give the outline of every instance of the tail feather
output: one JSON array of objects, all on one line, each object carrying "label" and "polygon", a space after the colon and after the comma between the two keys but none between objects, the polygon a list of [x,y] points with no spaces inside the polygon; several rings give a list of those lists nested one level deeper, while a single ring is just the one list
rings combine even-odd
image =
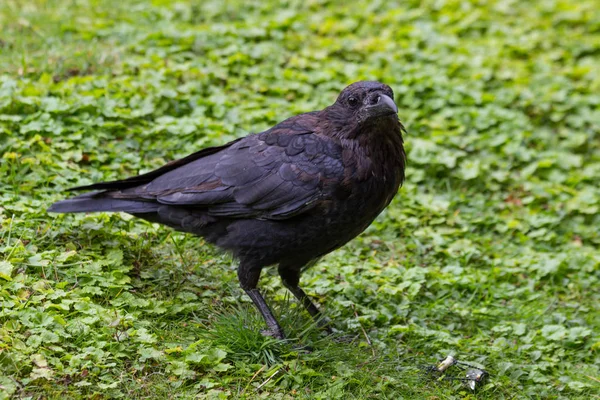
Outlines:
[{"label": "tail feather", "polygon": [[141,213],[147,213],[156,212],[159,204],[147,201],[139,201],[133,200],[117,199],[106,196],[106,192],[95,192],[93,193],[88,193],[75,197],[57,202],[53,204],[48,208],[47,212],[63,213],[98,212],[116,212]]}]

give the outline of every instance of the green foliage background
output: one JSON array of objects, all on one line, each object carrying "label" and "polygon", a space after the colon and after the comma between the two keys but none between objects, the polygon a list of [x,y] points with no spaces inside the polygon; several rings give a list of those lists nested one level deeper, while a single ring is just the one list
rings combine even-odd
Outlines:
[{"label": "green foliage background", "polygon": [[[600,198],[600,5],[597,0],[473,1],[448,0],[343,2],[311,0],[275,2],[185,1],[3,0],[0,9],[0,398],[313,398],[317,399],[416,398],[421,399],[600,398],[600,239],[598,235]],[[407,125],[408,179],[392,204],[362,236],[319,262],[303,276],[304,287],[318,300],[339,329],[351,335],[350,343],[322,337],[270,272],[260,281],[292,340],[286,345],[259,336],[262,322],[237,286],[234,261],[198,240],[122,215],[47,215],[45,208],[65,195],[65,188],[144,172],[201,148],[265,129],[288,116],[326,107],[346,84],[362,79],[378,79],[394,87],[402,121]],[[419,368],[449,354],[485,366],[491,375],[487,385],[473,394],[457,381],[434,382]],[[313,346],[312,354],[296,350],[297,343]]]}]

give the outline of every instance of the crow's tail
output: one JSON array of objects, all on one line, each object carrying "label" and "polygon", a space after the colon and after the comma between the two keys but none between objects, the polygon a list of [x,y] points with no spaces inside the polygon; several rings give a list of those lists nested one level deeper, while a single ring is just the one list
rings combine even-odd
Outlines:
[{"label": "crow's tail", "polygon": [[93,192],[57,202],[53,204],[48,208],[47,212],[62,213],[97,212],[116,212],[139,213],[149,213],[157,211],[159,204],[150,201],[140,200],[118,199],[110,197],[110,192]]}]

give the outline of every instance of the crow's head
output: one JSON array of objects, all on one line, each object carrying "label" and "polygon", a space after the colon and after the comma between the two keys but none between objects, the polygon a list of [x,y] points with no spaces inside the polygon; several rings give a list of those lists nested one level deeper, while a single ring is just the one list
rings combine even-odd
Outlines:
[{"label": "crow's head", "polygon": [[397,115],[398,109],[393,99],[394,95],[392,89],[388,86],[379,82],[373,81],[359,81],[350,85],[343,90],[336,101],[336,105],[345,109],[350,114],[354,115],[362,122],[391,115]]},{"label": "crow's head", "polygon": [[336,127],[335,131],[343,130],[346,137],[357,135],[357,130],[367,129],[370,127],[390,124],[395,126],[398,122],[398,109],[393,99],[394,95],[392,89],[388,86],[376,81],[360,81],[352,84],[345,88],[338,97],[335,103],[324,110],[324,116],[329,122],[330,127]]}]

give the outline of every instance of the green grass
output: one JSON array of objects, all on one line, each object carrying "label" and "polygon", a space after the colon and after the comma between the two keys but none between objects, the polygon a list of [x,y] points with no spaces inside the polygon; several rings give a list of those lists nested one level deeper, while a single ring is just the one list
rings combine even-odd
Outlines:
[{"label": "green grass", "polygon": [[[371,1],[362,6],[347,1],[227,2],[4,0],[0,10],[0,398],[68,398],[463,399],[600,399],[600,188],[600,16],[597,0],[517,2],[415,1]],[[260,336],[263,321],[236,284],[235,261],[199,240],[123,215],[47,215],[45,208],[66,195],[65,188],[144,172],[201,148],[265,129],[285,117],[326,107],[346,84],[361,79],[378,79],[393,87],[403,123],[407,126],[408,179],[391,205],[362,236],[318,262],[301,281],[333,321],[340,337],[325,338],[283,288],[273,270],[265,271],[261,284],[290,338],[285,344]],[[438,381],[423,369],[449,354],[484,367],[491,373],[487,384],[473,394],[458,381]]]}]

